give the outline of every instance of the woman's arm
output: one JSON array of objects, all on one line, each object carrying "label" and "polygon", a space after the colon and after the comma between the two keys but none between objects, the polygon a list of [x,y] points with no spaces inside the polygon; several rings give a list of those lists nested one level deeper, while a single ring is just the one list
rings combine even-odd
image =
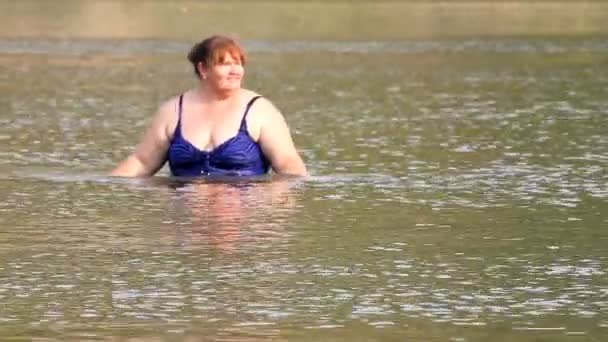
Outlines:
[{"label": "woman's arm", "polygon": [[173,127],[172,123],[176,121],[175,106],[175,100],[172,99],[160,106],[151,124],[145,133],[141,141],[134,152],[120,163],[115,169],[111,171],[110,175],[114,176],[131,177],[150,176],[155,174],[164,164],[171,137],[169,127]]},{"label": "woman's arm", "polygon": [[288,127],[284,117],[274,105],[266,99],[263,98],[259,100],[259,107],[256,109],[261,113],[260,117],[261,123],[260,128],[259,143],[265,156],[270,160],[272,168],[276,173],[303,176],[307,176],[307,170],[305,165],[295,147]]}]

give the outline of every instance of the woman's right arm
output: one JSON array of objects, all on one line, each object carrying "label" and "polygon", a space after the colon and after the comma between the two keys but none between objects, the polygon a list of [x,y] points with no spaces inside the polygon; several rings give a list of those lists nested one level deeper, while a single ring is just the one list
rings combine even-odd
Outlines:
[{"label": "woman's right arm", "polygon": [[120,163],[115,169],[110,172],[111,176],[131,177],[150,176],[154,175],[164,164],[172,135],[172,131],[169,127],[175,127],[177,118],[175,110],[175,99],[171,99],[160,106],[151,124],[145,133],[141,141],[134,152]]}]

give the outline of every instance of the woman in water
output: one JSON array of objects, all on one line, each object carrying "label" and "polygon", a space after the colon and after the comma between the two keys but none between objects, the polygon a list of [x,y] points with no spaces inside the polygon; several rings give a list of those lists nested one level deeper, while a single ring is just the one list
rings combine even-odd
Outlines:
[{"label": "woman in water", "polygon": [[252,91],[240,87],[244,73],[245,55],[243,50],[233,39],[222,36],[212,36],[195,45],[187,55],[200,82],[195,88],[168,100],[160,106],[151,124],[134,153],[121,162],[110,174],[117,176],[152,176],[168,161],[172,175],[189,177],[204,175],[253,176],[266,174],[271,167],[277,174],[307,175],[306,167],[296,150],[284,117],[271,102]]}]

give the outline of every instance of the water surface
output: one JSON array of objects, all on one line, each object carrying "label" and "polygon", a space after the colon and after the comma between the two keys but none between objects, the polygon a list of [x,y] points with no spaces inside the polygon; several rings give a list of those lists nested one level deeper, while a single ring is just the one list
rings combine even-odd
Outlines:
[{"label": "water surface", "polygon": [[78,38],[58,42],[50,38],[0,39],[0,142],[0,335],[9,338],[164,340],[209,338],[219,340],[366,340],[538,341],[601,340],[608,328],[607,232],[608,92],[607,44],[604,36],[590,35],[579,37],[514,37],[400,40],[245,40],[252,59],[247,68],[247,86],[267,96],[283,111],[312,176],[304,180],[269,177],[253,181],[177,180],[169,177],[166,168],[150,179],[120,179],[107,177],[105,173],[134,148],[158,103],[190,87],[195,81],[183,55],[190,45],[186,39],[116,39]]}]

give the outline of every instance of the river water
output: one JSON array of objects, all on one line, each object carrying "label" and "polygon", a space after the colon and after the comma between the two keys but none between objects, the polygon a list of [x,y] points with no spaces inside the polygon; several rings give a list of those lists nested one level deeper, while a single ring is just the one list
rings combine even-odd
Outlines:
[{"label": "river water", "polygon": [[7,38],[0,40],[0,247],[0,335],[4,338],[148,340],[323,340],[570,341],[600,341],[608,332],[608,175],[608,44],[604,36],[577,36],[466,38],[402,40],[298,40],[244,39],[250,57],[245,85],[267,96],[285,114],[297,146],[312,175],[307,179],[266,178],[240,181],[171,179],[166,169],[150,179],[107,178],[106,173],[136,145],[158,103],[192,86],[195,80],[184,56],[192,43],[183,39]]}]

